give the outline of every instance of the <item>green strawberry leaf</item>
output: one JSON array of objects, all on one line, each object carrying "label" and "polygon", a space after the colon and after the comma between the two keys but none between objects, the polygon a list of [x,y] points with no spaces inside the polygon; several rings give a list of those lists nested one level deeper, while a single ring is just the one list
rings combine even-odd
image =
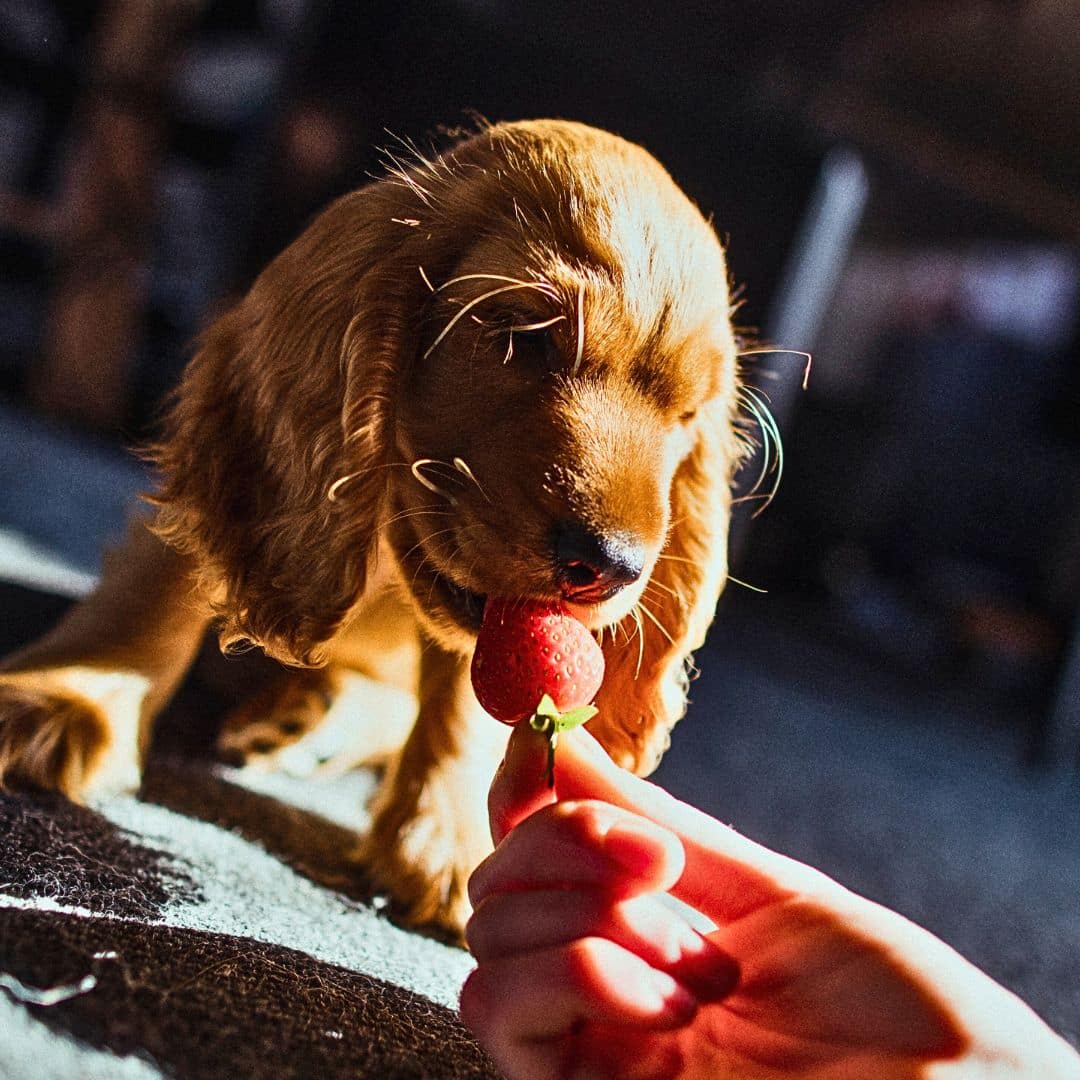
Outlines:
[{"label": "green strawberry leaf", "polygon": [[595,706],[587,705],[573,709],[564,714],[560,713],[550,696],[544,693],[529,722],[531,728],[547,738],[547,762],[545,775],[549,789],[554,786],[554,774],[555,752],[560,732],[571,730],[585,723],[599,711]]},{"label": "green strawberry leaf", "polygon": [[536,708],[535,715],[545,717],[554,720],[561,716],[551,696],[545,693],[541,698],[539,703]]},{"label": "green strawberry leaf", "polygon": [[595,706],[587,705],[569,711],[555,719],[555,730],[559,732],[571,730],[587,722],[599,711]]}]

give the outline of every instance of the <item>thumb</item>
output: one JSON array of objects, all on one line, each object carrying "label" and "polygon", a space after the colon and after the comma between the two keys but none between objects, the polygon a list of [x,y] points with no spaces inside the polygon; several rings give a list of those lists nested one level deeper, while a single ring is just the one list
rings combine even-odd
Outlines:
[{"label": "thumb", "polygon": [[556,801],[556,792],[549,787],[547,779],[547,738],[530,727],[527,720],[516,725],[510,737],[504,758],[495,775],[488,796],[488,810],[492,838],[495,846],[521,821],[543,807]]},{"label": "thumb", "polygon": [[[682,842],[686,857],[685,871],[670,892],[719,924],[730,922],[763,905],[800,892],[817,892],[833,884],[819,872],[755,843],[701,811],[677,799],[659,787],[617,766],[588,731],[581,727],[560,735],[555,768],[555,790],[560,800],[599,799],[642,816],[672,831]],[[544,747],[542,738],[538,749],[523,746],[518,753],[536,752],[541,770]]]}]

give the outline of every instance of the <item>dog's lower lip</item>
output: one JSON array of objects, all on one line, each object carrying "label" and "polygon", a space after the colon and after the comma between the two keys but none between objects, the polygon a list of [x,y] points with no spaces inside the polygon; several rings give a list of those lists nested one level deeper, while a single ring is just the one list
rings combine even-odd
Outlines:
[{"label": "dog's lower lip", "polygon": [[482,621],[486,600],[485,596],[457,584],[445,576],[440,575],[446,589],[460,614],[464,615],[469,622],[478,627]]},{"label": "dog's lower lip", "polygon": [[623,586],[618,584],[601,587],[587,591],[581,591],[574,593],[564,593],[563,598],[566,602],[583,606],[593,606],[598,605],[610,599],[622,591]]}]

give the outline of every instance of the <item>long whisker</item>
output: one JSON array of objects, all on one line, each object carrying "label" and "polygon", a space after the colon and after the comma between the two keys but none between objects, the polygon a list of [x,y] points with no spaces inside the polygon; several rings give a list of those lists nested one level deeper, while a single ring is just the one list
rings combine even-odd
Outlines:
[{"label": "long whisker", "polygon": [[756,422],[761,433],[763,459],[759,474],[749,493],[754,496],[764,483],[766,476],[771,472],[775,474],[775,479],[770,490],[760,506],[755,512],[755,517],[762,512],[776,494],[783,474],[783,444],[779,428],[769,408],[767,397],[758,389],[748,386],[740,388],[739,397],[743,406]]},{"label": "long whisker", "polygon": [[488,502],[492,501],[489,495],[477,479],[468,464],[461,457],[453,457],[452,462],[453,466],[456,470],[464,475],[476,485]]},{"label": "long whisker", "polygon": [[420,458],[411,463],[410,469],[415,479],[430,491],[444,498],[452,505],[457,505],[457,501],[454,496],[440,488],[420,471],[423,466],[442,464],[434,459],[426,458]]},{"label": "long whisker", "polygon": [[[490,503],[492,500],[467,463],[461,457],[454,457],[451,462],[429,458],[418,459],[414,464],[418,467],[425,467],[429,466],[446,470],[440,475],[466,486],[466,480],[475,485]],[[432,482],[429,477],[424,476],[421,481]]]},{"label": "long whisker", "polygon": [[758,492],[762,486],[769,470],[770,463],[771,433],[757,401],[748,393],[740,392],[740,403],[755,420],[761,435],[761,443],[760,447],[762,454],[761,468],[758,476],[750,490],[751,495]]},{"label": "long whisker", "polygon": [[753,592],[764,595],[768,594],[768,589],[763,588],[752,585],[735,577],[732,575],[728,574],[727,579],[731,582],[737,585],[745,588]]},{"label": "long whisker", "polygon": [[[449,554],[448,558],[452,562],[456,561],[461,555],[461,546],[460,543],[454,545],[453,551]],[[429,587],[428,602],[430,603],[432,594],[439,578],[440,572],[436,570]]]},{"label": "long whisker", "polygon": [[669,632],[662,624],[649,608],[645,605],[643,601],[639,600],[637,607],[639,607],[641,611],[658,629],[670,644],[674,645],[675,641]]},{"label": "long whisker", "polygon": [[732,506],[740,505],[744,503],[755,501],[763,502],[767,505],[774,497],[772,493],[756,493],[752,491],[745,495],[732,499]]},{"label": "long whisker", "polygon": [[[472,561],[469,566],[465,576],[465,580],[473,580],[473,576],[476,566],[480,562],[484,555],[484,551],[478,547]],[[472,525],[463,530],[462,543],[467,539],[471,542],[476,531],[476,525]]]},{"label": "long whisker", "polygon": [[631,615],[635,622],[638,641],[638,659],[635,672],[635,679],[639,675],[643,661],[644,647],[644,627],[642,621],[640,612],[636,604],[631,610]]},{"label": "long whisker", "polygon": [[772,414],[768,395],[756,387],[745,385],[740,388],[740,398],[744,405],[753,412],[756,418],[764,419],[768,427],[768,435],[774,439],[779,450],[780,446],[779,429]]},{"label": "long whisker", "polygon": [[426,554],[424,556],[417,565],[414,571],[410,582],[410,586],[415,586],[416,581],[425,565],[429,560],[430,556]]},{"label": "long whisker", "polygon": [[337,492],[346,484],[361,474],[360,471],[343,476],[332,483],[328,489],[326,495],[327,500],[331,502],[337,502]]},{"label": "long whisker", "polygon": [[399,521],[421,516],[451,516],[449,511],[445,509],[418,507],[420,508],[408,508],[397,513],[382,523],[381,528],[386,528]]},{"label": "long whisker", "polygon": [[647,594],[650,589],[657,588],[677,599],[682,596],[677,590],[658,581],[654,577],[647,582],[643,591]]},{"label": "long whisker", "polygon": [[474,280],[483,280],[500,281],[520,286],[537,289],[554,299],[558,299],[558,294],[554,286],[541,280],[529,281],[505,275],[486,273],[473,273],[457,276],[444,282],[434,291],[439,292],[463,281]]},{"label": "long whisker", "polygon": [[[741,389],[755,405],[755,415],[759,416],[765,423],[768,429],[768,434],[772,441],[776,451],[776,458],[773,465],[774,470],[783,468],[783,451],[782,440],[778,425],[772,413],[768,396],[762,391],[754,387],[745,386]],[[748,400],[745,395],[743,401]]]},{"label": "long whisker", "polygon": [[741,351],[736,354],[737,357],[772,354],[788,354],[800,356],[806,359],[802,384],[802,389],[807,390],[812,364],[812,354],[803,350],[780,348],[761,347]]},{"label": "long whisker", "polygon": [[[487,292],[465,304],[450,320],[435,340],[423,354],[426,360],[458,322],[473,308],[479,304],[499,294],[524,289],[536,289],[540,291],[545,291],[544,287],[536,283],[518,282],[513,284],[505,285]],[[439,288],[444,288],[449,282]]]},{"label": "long whisker", "polygon": [[370,470],[365,469],[359,471],[344,475],[333,482],[327,490],[326,495],[327,500],[331,502],[337,502],[340,489],[355,479],[363,475]]},{"label": "long whisker", "polygon": [[585,327],[584,322],[584,305],[585,283],[581,281],[578,288],[577,301],[577,327],[575,360],[572,374],[577,375],[583,356]]},{"label": "long whisker", "polygon": [[771,471],[776,475],[770,493],[770,499],[762,504],[754,514],[760,514],[779,490],[784,469],[784,453],[782,437],[778,426],[768,406],[762,404],[762,414],[771,436],[773,447],[773,463]]},{"label": "long whisker", "polygon": [[688,558],[666,554],[660,554],[658,557],[659,560],[671,561],[689,564],[690,565],[699,565],[697,561]]},{"label": "long whisker", "polygon": [[[387,469],[406,466],[404,462],[384,462],[367,466],[363,469],[343,476],[334,481],[327,490],[326,498],[332,502],[336,502],[341,488],[353,480],[377,469]],[[347,442],[364,429],[359,429],[346,438]]]},{"label": "long whisker", "polygon": [[[431,560],[431,554],[427,552],[417,565],[411,579],[411,585],[415,585],[417,577],[418,577],[423,569]],[[432,586],[434,588],[434,581]]]},{"label": "long whisker", "polygon": [[406,560],[414,551],[428,543],[437,537],[455,532],[453,527],[434,531],[420,538],[402,557],[402,561]]},{"label": "long whisker", "polygon": [[557,315],[549,319],[542,321],[524,325],[516,325],[508,328],[509,332],[527,333],[547,328],[558,323],[566,320],[565,315]]}]

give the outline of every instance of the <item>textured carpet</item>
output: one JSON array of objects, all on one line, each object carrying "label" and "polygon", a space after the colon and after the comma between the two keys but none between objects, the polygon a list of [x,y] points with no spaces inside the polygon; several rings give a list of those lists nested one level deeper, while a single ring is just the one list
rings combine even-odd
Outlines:
[{"label": "textured carpet", "polygon": [[157,759],[147,776],[142,799],[115,798],[84,808],[51,796],[0,799],[0,987],[0,1076],[13,1078],[146,1076],[215,1077],[487,1077],[497,1075],[455,1015],[457,992],[472,963],[462,951],[396,927],[383,916],[381,898],[327,885],[351,839],[351,833],[326,819],[221,778],[207,767]]},{"label": "textured carpet", "polygon": [[[221,707],[211,653],[163,721],[141,794],[82,808],[45,796],[0,801],[0,1078],[294,1076],[463,1077],[495,1075],[453,1013],[458,989],[471,965],[465,953],[391,924],[384,904],[342,867],[372,779],[358,772],[325,781],[224,769],[206,758],[214,716]],[[1021,767],[1025,720],[916,674],[883,671],[818,628],[815,634],[767,597],[727,597],[692,689],[693,703],[657,776],[668,788],[781,851],[815,864],[854,888],[927,926],[1021,996],[1074,1044],[1080,1044],[1080,796],[1075,776]],[[12,586],[0,586],[0,651],[37,632],[60,613],[67,601]]]},{"label": "textured carpet", "polygon": [[[159,725],[139,796],[118,796],[80,807],[50,794],[0,798],[0,1080],[109,1080],[130,1077],[494,1077],[498,1074],[455,1015],[458,991],[473,963],[464,951],[392,924],[385,898],[373,893],[347,861],[375,778],[359,771],[324,780],[221,767],[208,758],[213,731],[228,698],[221,691],[264,676],[265,662],[253,656],[234,664],[209,647],[203,660]],[[70,600],[0,582],[0,654],[37,635],[66,609]]]}]

